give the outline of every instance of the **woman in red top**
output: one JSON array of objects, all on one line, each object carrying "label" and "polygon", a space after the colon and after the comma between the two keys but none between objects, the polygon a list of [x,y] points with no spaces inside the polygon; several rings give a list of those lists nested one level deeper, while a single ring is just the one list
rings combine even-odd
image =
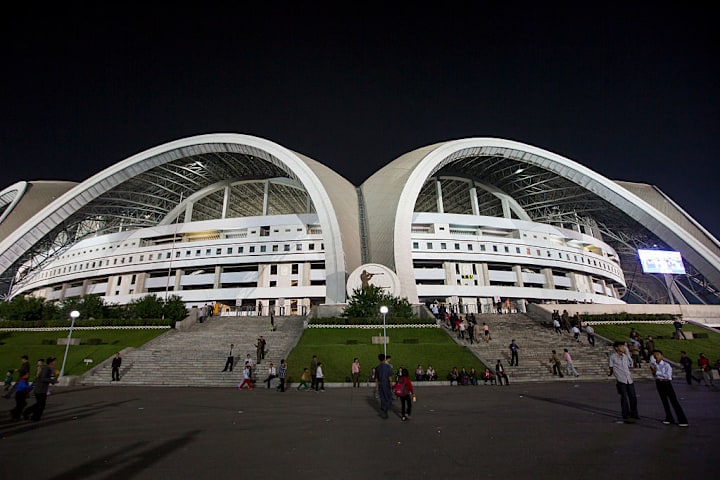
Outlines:
[{"label": "woman in red top", "polygon": [[409,376],[409,371],[405,368],[400,368],[399,375],[396,383],[395,390],[396,395],[400,398],[401,404],[401,420],[404,421],[409,420],[411,417],[412,406],[414,394],[414,389]]}]

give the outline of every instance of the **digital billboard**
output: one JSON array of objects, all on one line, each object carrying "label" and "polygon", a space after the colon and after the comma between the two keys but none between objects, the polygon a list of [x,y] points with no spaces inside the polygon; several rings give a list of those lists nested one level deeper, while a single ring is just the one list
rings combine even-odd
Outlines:
[{"label": "digital billboard", "polygon": [[639,249],[638,254],[642,267],[644,273],[679,274],[686,274],[681,255],[678,251],[649,250]]}]

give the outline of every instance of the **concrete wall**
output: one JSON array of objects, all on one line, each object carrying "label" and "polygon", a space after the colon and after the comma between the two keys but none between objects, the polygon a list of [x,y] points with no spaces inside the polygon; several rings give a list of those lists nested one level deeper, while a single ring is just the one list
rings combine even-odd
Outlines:
[{"label": "concrete wall", "polygon": [[528,311],[533,317],[550,322],[552,311],[557,309],[561,312],[566,309],[571,316],[577,313],[581,315],[630,313],[628,314],[663,314],[680,315],[683,320],[715,328],[720,328],[720,306],[703,305],[649,304],[627,304],[619,305],[597,304],[528,304]]}]

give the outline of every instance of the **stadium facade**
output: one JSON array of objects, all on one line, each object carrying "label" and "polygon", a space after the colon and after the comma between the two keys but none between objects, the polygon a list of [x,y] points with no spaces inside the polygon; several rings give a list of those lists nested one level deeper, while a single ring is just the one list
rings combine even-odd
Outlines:
[{"label": "stadium facade", "polygon": [[[53,301],[99,293],[108,303],[124,304],[148,294],[181,296],[188,305],[216,304],[220,311],[304,314],[317,305],[342,305],[348,296],[348,279],[369,265],[381,265],[397,275],[396,293],[414,303],[438,300],[468,311],[487,311],[499,300],[521,310],[526,302],[659,303],[717,304],[720,281],[720,243],[659,189],[645,184],[613,181],[569,159],[535,147],[503,139],[469,138],[426,146],[396,158],[357,187],[321,163],[265,139],[239,134],[210,134],[171,142],[132,156],[82,182],[19,182],[0,191],[0,267],[6,296],[36,295]],[[639,247],[681,251],[687,274],[668,276],[642,274],[636,252]]]}]

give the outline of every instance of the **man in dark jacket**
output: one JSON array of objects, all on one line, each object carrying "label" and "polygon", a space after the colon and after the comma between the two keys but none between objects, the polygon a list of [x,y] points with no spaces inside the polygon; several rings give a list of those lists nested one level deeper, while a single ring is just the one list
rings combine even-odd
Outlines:
[{"label": "man in dark jacket", "polygon": [[45,365],[41,371],[39,376],[34,380],[33,387],[34,393],[36,400],[34,404],[23,411],[23,417],[26,419],[30,418],[33,421],[39,421],[43,414],[45,407],[48,390],[50,385],[57,382],[55,374],[56,357],[48,357]]}]

